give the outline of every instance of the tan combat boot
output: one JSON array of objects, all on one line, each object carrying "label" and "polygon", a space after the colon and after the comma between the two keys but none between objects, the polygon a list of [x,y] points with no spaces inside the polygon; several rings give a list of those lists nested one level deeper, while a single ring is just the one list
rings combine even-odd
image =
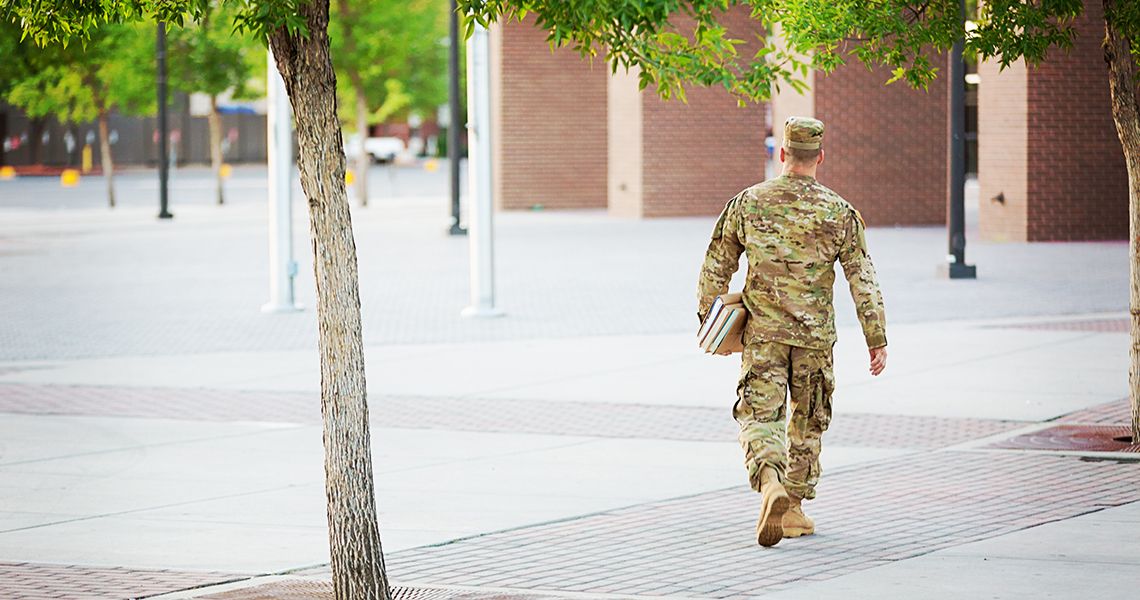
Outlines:
[{"label": "tan combat boot", "polygon": [[782,523],[783,535],[784,538],[794,538],[807,535],[812,535],[814,532],[814,524],[813,520],[804,514],[801,504],[802,500],[791,495],[790,500],[790,507],[783,517]]},{"label": "tan combat boot", "polygon": [[790,505],[790,500],[783,486],[779,481],[777,472],[772,467],[764,467],[760,474],[762,500],[762,510],[756,527],[757,541],[761,546],[769,547],[777,544],[784,536],[782,524],[784,516]]}]

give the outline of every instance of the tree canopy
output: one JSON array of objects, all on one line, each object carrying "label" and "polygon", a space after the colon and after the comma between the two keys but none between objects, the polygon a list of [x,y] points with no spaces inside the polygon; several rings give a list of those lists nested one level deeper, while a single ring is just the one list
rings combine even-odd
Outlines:
[{"label": "tree canopy", "polygon": [[409,0],[402,2],[390,2],[383,0],[334,0],[331,4],[329,31],[333,61],[338,74],[338,93],[342,99],[343,121],[351,124],[356,93],[363,91],[372,121],[383,121],[392,116],[403,115],[411,111],[432,112],[447,99],[446,47],[442,43],[447,35],[447,3],[434,0]]},{"label": "tree canopy", "polygon": [[81,122],[93,120],[101,113],[114,109],[133,114],[150,114],[155,108],[154,38],[153,29],[139,24],[106,24],[90,34],[83,45],[47,41],[45,46],[28,53],[29,58],[9,83],[7,97],[11,103],[22,108],[32,117],[54,116],[62,122]]},{"label": "tree canopy", "polygon": [[[586,56],[604,55],[612,68],[633,67],[639,68],[642,88],[652,85],[665,97],[684,96],[685,85],[723,86],[740,99],[758,101],[769,98],[773,85],[789,85],[800,90],[809,68],[828,73],[854,58],[870,67],[889,67],[893,81],[902,80],[923,89],[940,73],[931,54],[949,50],[957,40],[964,40],[965,52],[999,60],[1005,66],[1021,58],[1033,64],[1045,59],[1052,48],[1071,48],[1074,37],[1073,21],[1083,10],[1082,0],[995,0],[984,2],[970,29],[962,24],[959,0],[584,0],[459,0],[463,12],[484,25],[502,18],[520,19],[532,14],[538,26],[548,31],[551,45],[573,47]],[[1140,2],[1121,3],[1108,17],[1131,40],[1133,57],[1140,58]],[[723,25],[726,11],[746,9],[765,32],[779,32],[779,41],[760,35],[746,40]],[[759,49],[746,53],[741,50],[746,42]]]},{"label": "tree canopy", "polygon": [[261,85],[251,86],[251,82],[264,80],[266,65],[264,44],[247,33],[234,30],[234,23],[238,13],[237,8],[230,3],[213,0],[206,5],[197,21],[188,22],[168,30],[168,58],[172,86],[188,93],[200,92],[212,96],[217,96],[230,90],[235,98],[246,98],[264,93]]}]

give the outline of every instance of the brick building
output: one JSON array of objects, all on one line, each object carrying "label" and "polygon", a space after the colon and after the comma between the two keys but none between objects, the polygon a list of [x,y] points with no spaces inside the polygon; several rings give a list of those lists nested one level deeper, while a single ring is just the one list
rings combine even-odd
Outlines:
[{"label": "brick building", "polygon": [[[871,225],[936,225],[946,223],[948,81],[940,79],[926,92],[913,90],[901,82],[884,87],[889,74],[853,63],[827,76],[812,74],[807,94],[777,93],[769,106],[740,107],[721,89],[690,88],[687,103],[660,100],[652,90],[638,92],[636,73],[613,74],[599,57],[592,64],[569,49],[550,50],[545,33],[526,21],[498,25],[492,32],[495,195],[499,208],[607,208],[614,216],[641,217],[715,215],[731,195],[764,177],[766,154],[764,139],[771,127],[779,145],[780,123],[790,114],[814,116],[828,124],[827,161],[819,178],[857,206]],[[1076,47],[1069,53],[1055,52],[1045,64],[1032,70],[1018,65],[999,74],[994,65],[979,66],[977,171],[981,188],[981,228],[985,239],[1020,241],[1120,239],[1127,236],[1127,187],[1123,160],[1110,115],[1106,72],[1099,48],[1101,16],[1095,2],[1079,22]],[[743,11],[730,17],[728,27],[744,40],[760,32]]]},{"label": "brick building", "polygon": [[1074,24],[1078,34],[1071,52],[1053,51],[1046,62],[1031,68],[1020,61],[1001,73],[993,63],[980,66],[979,100],[980,224],[984,238],[999,241],[1040,241],[1128,239],[1128,196],[1126,166],[1111,114],[1107,72],[1100,46],[1104,33],[1102,6],[1088,1],[1085,15]]},{"label": "brick building", "polygon": [[[695,88],[688,91],[688,103],[662,101],[654,92],[639,93],[636,74],[620,72],[612,77],[607,64],[600,58],[591,63],[569,49],[550,50],[543,32],[528,21],[497,25],[491,37],[495,195],[499,208],[607,208],[617,216],[646,217],[716,214],[735,193],[764,177],[765,106],[741,107],[722,90]],[[759,29],[744,10],[735,12],[729,26],[748,38]]]}]

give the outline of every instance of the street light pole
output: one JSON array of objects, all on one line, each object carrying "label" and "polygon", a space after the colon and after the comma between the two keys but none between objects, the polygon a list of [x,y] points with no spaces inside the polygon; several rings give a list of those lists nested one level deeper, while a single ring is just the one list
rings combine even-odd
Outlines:
[{"label": "street light pole", "polygon": [[266,313],[286,313],[299,311],[303,308],[294,301],[294,281],[299,267],[293,257],[292,232],[292,172],[293,156],[291,118],[288,96],[281,76],[278,71],[273,54],[269,51],[267,58],[267,140],[270,274],[270,300],[260,309]]},{"label": "street light pole", "polygon": [[[965,154],[965,87],[963,54],[964,40],[960,39],[954,42],[950,58],[949,81],[949,104],[948,127],[949,131],[948,192],[948,224],[949,252],[946,265],[940,267],[940,273],[951,279],[976,279],[976,267],[965,262]],[[965,0],[959,0],[960,23],[965,27]]]},{"label": "street light pole", "polygon": [[452,223],[449,230],[449,235],[466,235],[467,231],[460,224],[460,125],[462,117],[460,113],[459,82],[459,58],[458,9],[457,0],[451,0],[451,9],[449,29],[449,99],[448,152],[450,172],[451,211]]},{"label": "street light pole", "polygon": [[159,148],[159,180],[160,208],[159,219],[171,219],[174,215],[168,211],[168,201],[169,160],[168,143],[167,87],[165,22],[158,22],[157,27],[156,52],[157,64],[157,77]]},{"label": "street light pole", "polygon": [[468,82],[469,197],[471,201],[469,212],[469,236],[471,279],[471,305],[462,311],[464,317],[495,317],[504,314],[495,305],[493,234],[493,217],[491,151],[490,68],[489,33],[482,25],[476,24],[467,48]]}]

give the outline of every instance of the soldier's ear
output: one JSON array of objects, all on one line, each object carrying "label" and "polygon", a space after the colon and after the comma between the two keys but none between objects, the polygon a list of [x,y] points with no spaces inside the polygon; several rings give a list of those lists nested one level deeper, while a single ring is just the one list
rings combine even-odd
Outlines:
[{"label": "soldier's ear", "polygon": [[779,155],[779,159],[781,163],[785,163],[786,161],[785,148],[781,146]]},{"label": "soldier's ear", "polygon": [[825,156],[825,152],[821,147],[819,155],[817,159],[817,166],[822,164],[824,162]]}]

